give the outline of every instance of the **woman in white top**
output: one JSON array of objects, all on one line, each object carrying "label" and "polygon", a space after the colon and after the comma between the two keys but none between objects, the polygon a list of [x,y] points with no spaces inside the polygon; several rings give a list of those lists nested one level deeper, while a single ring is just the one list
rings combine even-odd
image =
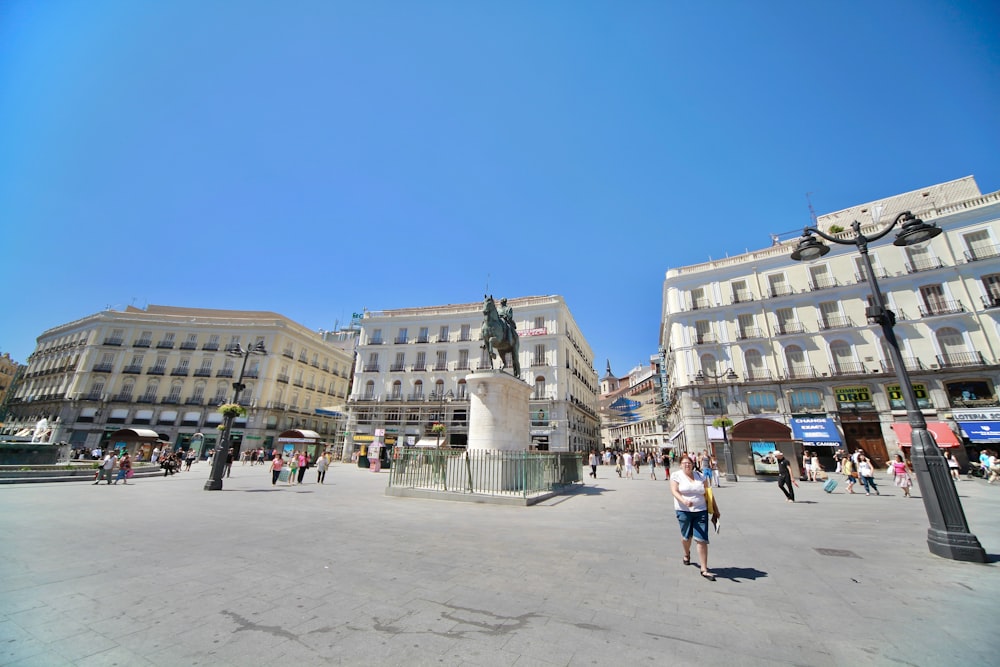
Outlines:
[{"label": "woman in white top", "polygon": [[[681,532],[681,540],[684,556],[682,562],[686,565],[690,564],[690,551],[692,539],[695,541],[701,568],[701,576],[711,581],[715,581],[715,576],[708,568],[708,509],[706,499],[707,479],[695,470],[693,461],[687,456],[681,459],[680,469],[670,475],[670,483],[675,509]],[[716,505],[714,517],[721,516]]]}]

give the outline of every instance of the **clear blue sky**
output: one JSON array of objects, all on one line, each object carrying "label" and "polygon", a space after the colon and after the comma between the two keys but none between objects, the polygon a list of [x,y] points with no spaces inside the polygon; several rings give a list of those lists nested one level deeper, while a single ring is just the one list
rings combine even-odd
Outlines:
[{"label": "clear blue sky", "polygon": [[0,4],[0,224],[3,229],[1,350],[24,362],[41,331],[106,308],[148,304],[277,311],[311,328],[331,328],[357,311],[478,301],[487,287],[496,296],[564,295],[603,372],[606,358],[619,375],[656,352],[664,270],[769,245],[769,235],[808,224],[807,192],[819,214],[972,174],[984,192],[1000,190],[1000,11],[995,1],[877,0],[834,2],[555,2],[206,1],[7,0]]}]

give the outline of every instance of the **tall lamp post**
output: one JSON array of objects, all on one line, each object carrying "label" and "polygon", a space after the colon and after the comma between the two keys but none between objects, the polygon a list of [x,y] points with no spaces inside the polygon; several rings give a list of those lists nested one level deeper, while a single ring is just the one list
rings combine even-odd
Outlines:
[{"label": "tall lamp post", "polygon": [[[724,399],[720,405],[720,419],[722,424],[723,442],[723,456],[726,462],[727,481],[731,480],[734,483],[738,482],[738,477],[736,473],[731,449],[727,434],[727,429],[725,421],[726,417],[723,411],[726,408]],[[724,373],[717,374],[714,372],[706,373],[701,369],[694,378],[700,383],[709,378],[714,381],[717,396],[721,397],[721,390],[720,379],[725,379],[730,382],[739,379],[731,367]]]},{"label": "tall lamp post", "polygon": [[[439,409],[437,415],[437,422],[444,426],[444,419],[443,415],[444,405],[447,400],[449,402],[455,397],[451,389],[446,392],[441,392],[434,394],[439,400]],[[436,431],[437,441],[437,447],[440,448],[441,434],[442,430]]]},{"label": "tall lamp post", "polygon": [[[232,426],[236,416],[232,413],[225,413],[224,418],[224,426],[221,439],[213,455],[210,479],[205,483],[204,490],[223,490],[223,476],[230,447],[230,438]],[[226,348],[226,354],[236,357],[242,357],[243,361],[238,379],[233,383],[234,395],[232,403],[238,405],[241,393],[247,387],[242,383],[248,360],[251,355],[266,355],[266,348],[261,340],[245,350],[238,344]]]},{"label": "tall lamp post", "polygon": [[[971,533],[960,501],[942,452],[928,431],[925,419],[919,408],[894,330],[895,314],[887,308],[874,273],[868,250],[869,243],[884,238],[897,224],[903,223],[893,243],[900,247],[926,243],[942,232],[935,224],[927,224],[907,211],[898,215],[892,223],[872,236],[862,235],[859,221],[852,222],[854,239],[844,240],[829,235],[814,227],[806,227],[791,258],[797,261],[813,261],[828,253],[831,248],[817,239],[816,235],[832,243],[856,246],[861,253],[872,296],[872,305],[866,309],[867,322],[880,325],[895,368],[911,428],[911,460],[930,525],[928,529],[928,545],[931,553],[949,559],[973,562],[986,562],[986,554],[975,535]],[[877,225],[879,208],[872,217]]]}]

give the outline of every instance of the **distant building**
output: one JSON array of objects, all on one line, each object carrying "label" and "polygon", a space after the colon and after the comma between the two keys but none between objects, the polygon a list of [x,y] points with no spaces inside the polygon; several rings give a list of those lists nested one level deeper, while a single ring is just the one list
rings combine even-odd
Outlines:
[{"label": "distant building", "polygon": [[9,353],[4,353],[0,358],[0,423],[5,419],[6,408],[9,399],[13,397],[12,390],[17,382],[19,370],[23,369],[23,366],[19,364],[10,357]]},{"label": "distant building", "polygon": [[637,366],[622,378],[615,378],[608,361],[605,376],[601,378],[600,414],[603,447],[618,450],[639,450],[658,453],[671,446],[663,429],[666,422],[662,404],[661,377],[662,358],[658,355],[653,355],[648,366]]},{"label": "distant building", "polygon": [[55,423],[53,438],[86,449],[106,445],[111,432],[133,426],[155,431],[176,449],[187,448],[196,434],[204,434],[203,453],[216,446],[222,417],[215,408],[232,399],[244,359],[226,353],[234,345],[246,348],[262,341],[268,354],[247,357],[240,403],[247,408],[248,415],[235,421],[232,444],[238,449],[272,447],[281,432],[300,428],[318,433],[326,445],[339,451],[343,445],[342,409],[346,401],[353,356],[339,347],[324,341],[321,335],[273,312],[216,310],[151,305],[145,310],[129,307],[123,311],[107,310],[42,332],[10,407],[12,415],[3,427],[6,433],[34,425],[42,416]]},{"label": "distant building", "polygon": [[[472,303],[365,312],[361,322],[361,333],[349,406],[354,451],[376,439],[387,445],[437,443],[438,437],[430,428],[437,421],[446,426],[441,443],[458,448],[467,445],[469,404],[465,378],[472,372],[492,367],[481,348],[482,303]],[[593,354],[561,296],[536,296],[509,299],[520,338],[521,379],[530,384],[531,442],[524,444],[540,450],[561,451],[586,451],[598,447],[597,378],[593,366]]]},{"label": "distant building", "polygon": [[[725,434],[733,444],[735,466],[740,475],[766,474],[761,453],[782,444],[798,456],[802,450],[815,451],[831,471],[833,450],[862,448],[880,465],[897,452],[908,452],[909,430],[900,389],[880,327],[866,321],[871,292],[859,252],[854,245],[830,244],[831,252],[812,264],[790,260],[798,240],[790,240],[738,256],[668,270],[664,281],[660,346],[665,355],[667,428],[670,441],[681,450],[715,450],[722,464],[723,429],[712,422],[725,417],[734,423]],[[997,391],[1000,347],[1000,192],[982,195],[971,176],[818,217],[816,227],[852,240],[851,222],[859,220],[863,233],[872,236],[906,210],[944,231],[925,248],[893,246],[894,233],[871,244],[870,253],[879,285],[897,320],[895,329],[920,406],[940,446],[953,447],[961,460],[967,452],[1000,441],[1000,398]],[[873,213],[880,211],[880,224],[873,223]]]}]

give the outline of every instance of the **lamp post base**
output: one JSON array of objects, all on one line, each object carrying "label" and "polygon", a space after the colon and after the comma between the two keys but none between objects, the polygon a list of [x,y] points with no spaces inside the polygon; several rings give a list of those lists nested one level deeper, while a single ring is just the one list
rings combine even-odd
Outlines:
[{"label": "lamp post base", "polygon": [[954,560],[979,563],[987,563],[987,558],[983,548],[975,535],[965,532],[946,531],[933,528],[929,528],[927,541],[930,552],[937,556]]},{"label": "lamp post base", "polygon": [[223,485],[222,480],[210,479],[205,483],[203,490],[213,491],[218,490],[223,490]]}]

